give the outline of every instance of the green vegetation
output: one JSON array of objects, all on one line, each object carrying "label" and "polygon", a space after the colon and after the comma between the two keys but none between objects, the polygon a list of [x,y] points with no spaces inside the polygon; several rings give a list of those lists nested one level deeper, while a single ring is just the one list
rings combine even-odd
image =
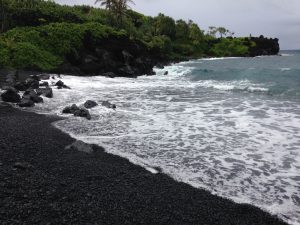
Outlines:
[{"label": "green vegetation", "polygon": [[101,0],[95,1],[106,8],[102,9],[86,6],[62,6],[51,1],[41,0],[0,0],[0,67],[27,69],[36,69],[44,71],[50,71],[58,67],[70,54],[75,55],[79,52],[87,35],[92,45],[96,45],[109,38],[126,38],[139,41],[145,44],[149,50],[157,52],[165,58],[170,60],[202,57],[209,56],[244,56],[248,54],[249,48],[254,45],[249,39],[226,37],[228,35],[232,37],[233,33],[224,28],[211,27],[207,33],[200,29],[198,25],[191,21],[180,20],[176,21],[170,17],[160,14],[155,17],[149,17],[128,9],[128,5],[134,2],[127,0]]}]

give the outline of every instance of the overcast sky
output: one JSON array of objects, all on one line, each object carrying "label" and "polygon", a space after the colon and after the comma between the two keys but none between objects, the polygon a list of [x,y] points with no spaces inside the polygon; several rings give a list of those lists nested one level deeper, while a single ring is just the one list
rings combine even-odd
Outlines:
[{"label": "overcast sky", "polygon": [[[300,0],[134,0],[136,5],[131,5],[133,9],[144,14],[154,16],[161,12],[176,19],[182,18],[186,20],[191,19],[200,25],[201,29],[206,29],[210,26],[223,26],[232,31],[235,32],[236,36],[262,35],[270,37],[279,37],[281,49],[300,49]],[[95,0],[54,0],[62,4],[85,4],[94,5]]]}]

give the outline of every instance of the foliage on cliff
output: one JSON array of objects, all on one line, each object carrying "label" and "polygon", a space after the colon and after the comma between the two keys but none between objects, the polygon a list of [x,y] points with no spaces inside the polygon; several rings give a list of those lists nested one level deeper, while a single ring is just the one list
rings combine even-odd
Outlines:
[{"label": "foliage on cliff", "polygon": [[[68,55],[76,56],[82,47],[84,41],[88,35],[90,40],[94,45],[101,44],[102,41],[112,38],[120,39],[125,38],[142,43],[151,51],[168,60],[193,58],[207,56],[247,56],[252,48],[256,48],[253,39],[225,37],[234,34],[223,28],[213,28],[207,33],[200,29],[198,25],[191,21],[180,20],[176,21],[172,18],[161,14],[155,17],[146,16],[123,7],[120,14],[112,13],[107,9],[101,9],[88,6],[64,6],[57,4],[52,1],[40,0],[2,0],[0,4],[0,67],[12,67],[26,69],[32,68],[47,71],[53,70],[63,63]],[[220,37],[215,37],[219,31]]]}]

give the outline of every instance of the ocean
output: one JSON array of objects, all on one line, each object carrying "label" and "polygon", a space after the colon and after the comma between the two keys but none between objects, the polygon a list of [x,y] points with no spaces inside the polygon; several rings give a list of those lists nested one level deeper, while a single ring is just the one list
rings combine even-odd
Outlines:
[{"label": "ocean", "polygon": [[[61,115],[67,118],[53,124],[58,128],[80,140],[105,147],[108,152],[124,157],[154,173],[161,171],[180,181],[185,182],[197,188],[204,188],[214,194],[228,198],[241,203],[250,203],[278,216],[291,224],[300,224],[300,51],[281,52],[281,56],[270,56],[250,58],[216,58],[193,60],[167,66],[163,69],[155,68],[157,76],[142,76],[136,79],[124,78],[86,77],[63,76],[62,81],[73,89],[54,90],[54,99],[44,99],[45,103],[28,110],[40,113]],[[73,104],[82,104],[87,100],[95,100],[101,105],[90,110],[92,120],[63,115],[61,111],[65,106]],[[104,108],[100,103],[107,100],[117,105],[117,110]],[[167,70],[169,75],[163,75]]]}]

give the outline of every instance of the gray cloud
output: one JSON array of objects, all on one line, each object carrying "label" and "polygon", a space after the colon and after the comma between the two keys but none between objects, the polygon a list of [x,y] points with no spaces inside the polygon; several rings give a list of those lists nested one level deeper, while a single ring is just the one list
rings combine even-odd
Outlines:
[{"label": "gray cloud", "polygon": [[[300,0],[294,0],[221,0],[139,0],[135,0],[136,5],[131,5],[133,9],[148,15],[154,16],[161,12],[176,19],[182,18],[187,20],[191,19],[199,24],[202,29],[207,29],[210,25],[219,26],[223,26],[235,32],[237,36],[260,35],[271,37],[276,37],[280,39],[281,49],[300,49]],[[56,0],[56,2],[63,4],[79,4],[94,5],[94,0]]]}]

